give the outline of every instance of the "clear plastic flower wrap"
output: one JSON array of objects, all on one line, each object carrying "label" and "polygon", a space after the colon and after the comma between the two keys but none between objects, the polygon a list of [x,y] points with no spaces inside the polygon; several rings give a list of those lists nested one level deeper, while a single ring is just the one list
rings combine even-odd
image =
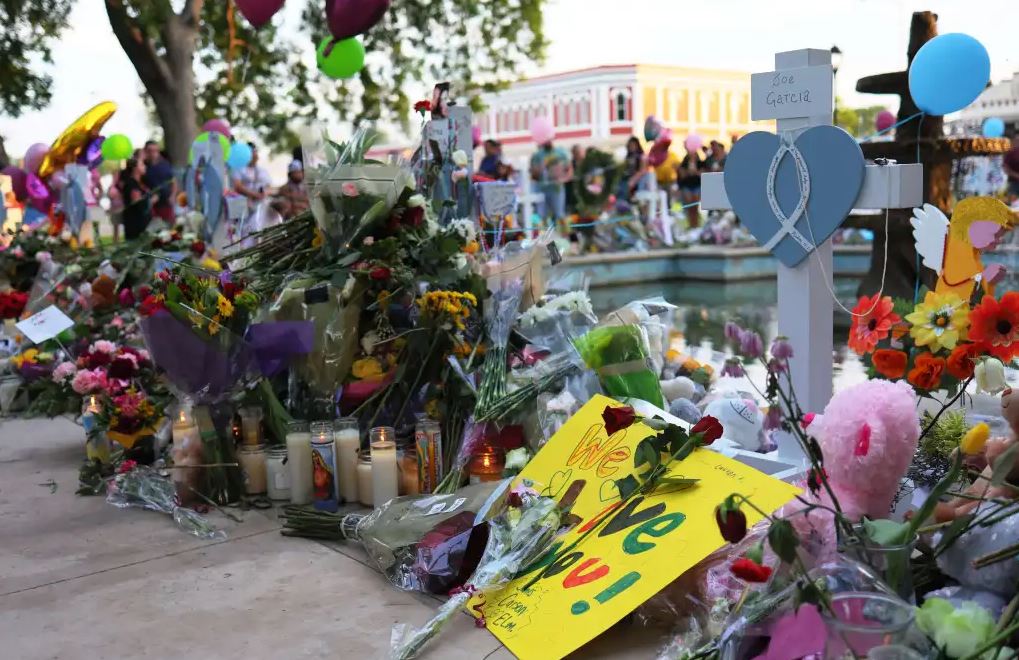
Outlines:
[{"label": "clear plastic flower wrap", "polygon": [[[458,611],[464,608],[475,594],[490,594],[500,589],[512,579],[520,569],[535,561],[548,551],[557,535],[561,520],[560,511],[554,499],[537,495],[534,490],[519,487],[510,494],[517,500],[489,520],[489,533],[486,547],[475,571],[464,586],[454,591],[430,621],[416,630],[405,624],[399,624],[392,630],[390,659],[395,660],[408,660],[417,656],[428,642],[444,628]],[[484,625],[484,616],[478,619],[478,625]]]},{"label": "clear plastic flower wrap", "polygon": [[152,468],[140,466],[134,466],[115,475],[108,487],[107,503],[120,508],[142,508],[170,515],[181,529],[199,538],[208,540],[225,539],[226,534],[209,523],[206,518],[191,509],[179,506],[175,485],[171,480],[162,476]]},{"label": "clear plastic flower wrap", "polygon": [[668,345],[669,334],[673,324],[672,316],[679,307],[665,301],[662,296],[631,302],[605,316],[598,325],[602,327],[635,324],[640,326],[647,339],[647,348],[656,373],[661,373],[664,365],[664,358]]}]

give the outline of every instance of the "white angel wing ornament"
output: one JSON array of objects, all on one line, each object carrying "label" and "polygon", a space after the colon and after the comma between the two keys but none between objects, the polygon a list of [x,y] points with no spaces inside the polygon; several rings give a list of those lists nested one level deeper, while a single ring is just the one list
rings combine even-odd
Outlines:
[{"label": "white angel wing ornament", "polygon": [[939,208],[930,204],[924,204],[923,208],[915,208],[910,222],[914,229],[913,234],[918,254],[922,257],[923,264],[934,271],[940,276],[943,270],[946,241],[949,227],[949,220]]}]

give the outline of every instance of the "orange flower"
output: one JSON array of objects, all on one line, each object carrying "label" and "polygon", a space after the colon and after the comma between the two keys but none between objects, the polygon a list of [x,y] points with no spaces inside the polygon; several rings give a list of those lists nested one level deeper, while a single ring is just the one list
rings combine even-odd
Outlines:
[{"label": "orange flower", "polygon": [[1008,292],[1003,295],[999,301],[987,294],[978,306],[974,307],[970,313],[970,327],[969,338],[974,342],[985,345],[988,352],[1006,362],[1011,360],[1019,355],[1019,292]]},{"label": "orange flower", "polygon": [[964,380],[973,376],[975,365],[975,359],[983,353],[983,348],[981,345],[972,343],[959,344],[947,359],[947,370],[950,375],[960,380]]},{"label": "orange flower", "polygon": [[893,303],[891,297],[886,296],[878,300],[876,294],[872,297],[862,296],[853,311],[853,319],[849,334],[848,346],[860,356],[874,351],[878,342],[888,337],[893,325],[898,323],[902,320],[893,310]]},{"label": "orange flower", "polygon": [[875,369],[879,374],[890,380],[896,380],[902,378],[905,373],[908,360],[906,353],[900,350],[886,349],[880,349],[875,351],[872,357],[872,362]]},{"label": "orange flower", "polygon": [[934,390],[939,386],[943,374],[946,368],[946,361],[944,358],[936,357],[931,353],[927,352],[922,354],[917,357],[914,363],[914,368],[909,372],[908,381],[918,389],[927,390]]}]

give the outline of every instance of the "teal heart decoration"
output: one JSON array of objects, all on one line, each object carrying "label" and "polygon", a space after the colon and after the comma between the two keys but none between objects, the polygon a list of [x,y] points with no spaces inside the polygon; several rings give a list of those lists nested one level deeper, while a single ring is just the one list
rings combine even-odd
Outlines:
[{"label": "teal heart decoration", "polygon": [[[865,163],[861,148],[854,138],[842,129],[832,126],[815,126],[801,133],[792,144],[793,152],[785,151],[774,166],[773,161],[783,146],[780,136],[765,132],[753,132],[739,139],[734,145],[726,161],[724,173],[725,188],[731,207],[745,227],[787,267],[798,265],[817,245],[823,244],[844,221],[853,207],[863,182]],[[783,228],[783,219],[792,220],[787,230]],[[769,200],[769,187],[774,195]],[[808,194],[800,195],[805,188]]]}]

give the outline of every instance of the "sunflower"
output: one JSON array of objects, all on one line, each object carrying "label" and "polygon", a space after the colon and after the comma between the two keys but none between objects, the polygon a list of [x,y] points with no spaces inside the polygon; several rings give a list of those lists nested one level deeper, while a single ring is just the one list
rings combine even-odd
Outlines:
[{"label": "sunflower", "polygon": [[234,311],[234,306],[226,297],[220,294],[217,299],[217,305],[220,315],[225,318],[230,318]]},{"label": "sunflower", "polygon": [[1007,362],[1019,355],[1019,292],[1008,292],[1001,297],[1000,301],[989,295],[984,296],[980,304],[973,308],[969,316],[970,326],[969,337],[972,341],[983,345],[989,353]]},{"label": "sunflower", "polygon": [[217,314],[209,323],[208,328],[208,332],[210,336],[214,336],[220,332],[221,326],[220,320]]},{"label": "sunflower", "polygon": [[911,324],[910,335],[918,346],[924,346],[935,352],[945,349],[951,351],[960,340],[965,340],[969,323],[969,312],[967,303],[953,293],[938,293],[931,291],[926,294],[924,301],[916,305],[915,310],[904,318]]},{"label": "sunflower", "polygon": [[891,297],[886,296],[878,300],[876,294],[872,297],[862,296],[853,311],[853,319],[849,334],[848,346],[859,355],[864,355],[873,351],[879,341],[887,338],[893,325],[901,321],[900,317],[893,312],[893,303]]}]

